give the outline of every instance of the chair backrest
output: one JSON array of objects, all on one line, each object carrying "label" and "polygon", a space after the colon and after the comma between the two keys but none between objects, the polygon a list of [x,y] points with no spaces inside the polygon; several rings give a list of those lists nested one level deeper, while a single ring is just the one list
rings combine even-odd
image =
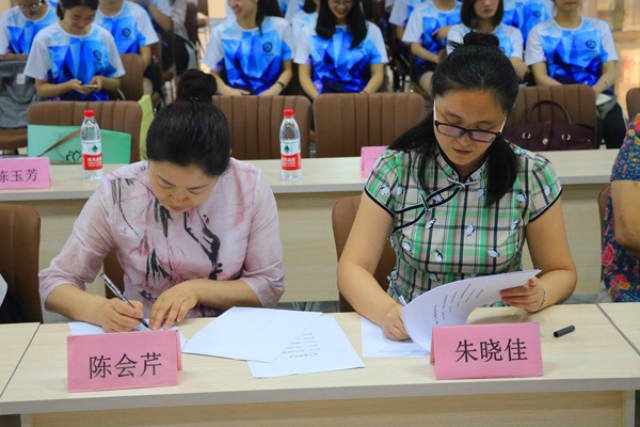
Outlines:
[{"label": "chair backrest", "polygon": [[137,101],[143,96],[143,85],[144,63],[141,55],[135,54],[121,54],[121,59],[125,70],[125,74],[121,79],[121,90],[124,95],[126,100]]},{"label": "chair backrest", "polygon": [[627,92],[626,97],[627,110],[629,119],[631,122],[637,114],[640,114],[640,88],[632,88]]},{"label": "chair backrest", "polygon": [[39,282],[38,278],[39,260],[40,228],[41,221],[40,216],[36,210],[29,206],[20,205],[0,204],[0,255],[0,273],[7,283],[9,292],[21,303],[26,315],[30,321],[42,322],[42,310],[39,293]]},{"label": "chair backrest", "polygon": [[[520,87],[514,108],[509,117],[506,126],[529,122],[527,116],[530,109],[535,103],[541,100],[552,100],[564,106],[570,115],[574,123],[590,125],[594,130],[593,140],[596,141],[596,115],[595,94],[592,88],[586,85],[578,84],[570,84],[572,85],[546,86]],[[531,119],[534,122],[553,120],[563,121],[565,117],[561,110],[548,105],[543,105],[534,110]]]},{"label": "chair backrest", "polygon": [[[338,260],[339,260],[345,245],[359,206],[361,196],[351,196],[338,199],[334,205],[332,211],[332,222],[336,251]],[[389,242],[386,242],[384,249],[374,275],[380,286],[386,291],[388,287],[388,282],[387,278],[395,266],[395,255]],[[355,311],[340,293],[339,297],[340,311]]]},{"label": "chair backrest", "polygon": [[[117,251],[113,250],[109,252],[103,262],[103,266],[104,272],[112,281],[118,288],[122,292],[124,292],[124,272],[117,258],[116,252]],[[105,296],[108,298],[114,298],[115,296],[111,290],[105,285]]]},{"label": "chair backrest", "polygon": [[29,110],[29,123],[41,125],[65,125],[80,126],[83,119],[83,111],[87,109],[94,110],[96,120],[101,128],[127,133],[131,135],[131,152],[130,161],[134,162],[140,159],[139,143],[140,135],[140,125],[142,117],[142,110],[139,104],[133,101],[97,101],[93,102],[77,101],[47,101],[32,104]]},{"label": "chair backrest", "polygon": [[242,160],[271,159],[280,158],[279,128],[283,118],[283,109],[294,109],[295,118],[300,129],[301,139],[301,151],[302,157],[309,157],[310,101],[304,96],[213,96],[213,103],[222,110],[229,122],[232,141],[232,156]]},{"label": "chair backrest", "polygon": [[314,101],[313,110],[314,114],[316,153],[317,157],[336,157],[359,156],[362,146],[385,146],[390,144],[401,135],[425,117],[424,100],[420,95],[412,93],[378,93],[369,95],[357,94],[322,94]]}]

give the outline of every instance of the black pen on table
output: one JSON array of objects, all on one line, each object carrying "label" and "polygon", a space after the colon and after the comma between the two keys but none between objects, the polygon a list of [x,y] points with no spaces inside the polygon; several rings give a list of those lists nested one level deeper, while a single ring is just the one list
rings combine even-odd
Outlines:
[{"label": "black pen on table", "polygon": [[[116,296],[118,298],[129,305],[130,307],[135,308],[131,302],[126,298],[116,286],[109,278],[106,274],[102,273],[101,272],[100,276],[105,282],[109,288]],[[140,321],[147,329],[151,329],[150,328],[147,322],[144,318],[141,318]]]}]

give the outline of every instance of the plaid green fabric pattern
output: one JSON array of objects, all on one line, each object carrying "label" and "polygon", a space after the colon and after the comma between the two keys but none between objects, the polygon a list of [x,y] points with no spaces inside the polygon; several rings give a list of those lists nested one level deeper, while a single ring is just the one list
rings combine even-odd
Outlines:
[{"label": "plaid green fabric pattern", "polygon": [[396,266],[389,279],[408,301],[436,286],[469,277],[521,270],[521,258],[526,225],[540,215],[558,199],[562,190],[554,169],[546,158],[511,144],[517,159],[517,175],[513,188],[491,207],[485,207],[485,190],[488,184],[486,161],[463,182],[439,151],[426,164],[426,190],[421,189],[418,177],[418,153],[388,150],[379,158],[365,185],[365,192],[393,217],[393,231],[389,238],[396,255]]}]

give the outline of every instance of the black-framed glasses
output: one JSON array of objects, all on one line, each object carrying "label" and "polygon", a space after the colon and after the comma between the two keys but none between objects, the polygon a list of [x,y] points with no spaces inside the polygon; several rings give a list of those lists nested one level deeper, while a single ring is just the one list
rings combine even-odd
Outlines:
[{"label": "black-framed glasses", "polygon": [[468,133],[471,140],[482,143],[490,143],[496,140],[496,138],[500,135],[505,123],[504,122],[499,132],[479,129],[470,129],[455,125],[441,122],[435,119],[436,115],[435,104],[434,106],[433,112],[434,116],[434,123],[438,132],[446,136],[457,138],[461,137],[466,133]]},{"label": "black-framed glasses", "polygon": [[27,11],[34,12],[38,11],[43,4],[45,0],[40,0],[39,2],[33,3],[29,5],[18,5],[21,11]]}]

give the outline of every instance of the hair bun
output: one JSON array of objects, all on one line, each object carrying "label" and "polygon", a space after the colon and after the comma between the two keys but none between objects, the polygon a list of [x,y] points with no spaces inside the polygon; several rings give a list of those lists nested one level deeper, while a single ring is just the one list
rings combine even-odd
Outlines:
[{"label": "hair bun", "polygon": [[499,48],[499,39],[495,35],[473,31],[471,31],[464,36],[463,41],[463,45],[468,46],[472,45],[481,46],[494,47]]},{"label": "hair bun", "polygon": [[213,76],[196,69],[189,69],[184,72],[180,78],[177,85],[177,100],[182,100],[196,102],[202,102],[211,103],[211,97],[217,93],[217,82]]}]

